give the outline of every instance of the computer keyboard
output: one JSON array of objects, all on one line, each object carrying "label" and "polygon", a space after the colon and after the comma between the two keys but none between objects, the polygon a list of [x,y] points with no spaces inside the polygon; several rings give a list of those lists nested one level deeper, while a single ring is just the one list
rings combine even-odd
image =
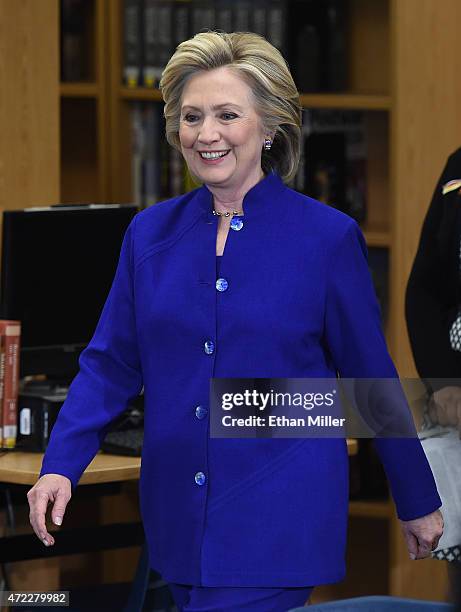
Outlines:
[{"label": "computer keyboard", "polygon": [[112,431],[107,433],[101,447],[102,450],[108,453],[121,455],[134,456],[141,456],[142,450],[144,431],[141,427],[134,429],[128,429],[120,431]]},{"label": "computer keyboard", "polygon": [[142,452],[144,429],[143,397],[138,397],[111,425],[110,429],[106,435],[100,449],[108,453],[121,455],[136,456],[141,456]]}]

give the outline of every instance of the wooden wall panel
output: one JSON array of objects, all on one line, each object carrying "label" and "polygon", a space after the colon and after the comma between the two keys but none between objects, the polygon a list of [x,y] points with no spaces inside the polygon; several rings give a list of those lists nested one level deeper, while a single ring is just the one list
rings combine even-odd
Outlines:
[{"label": "wooden wall panel", "polygon": [[422,222],[437,179],[449,154],[461,144],[461,55],[459,51],[459,25],[461,21],[461,3],[456,0],[391,0],[391,23],[392,77],[391,142],[392,212],[391,225],[393,232],[391,267],[392,286],[391,291],[391,348],[401,375],[415,374],[404,318],[404,299],[405,289],[418,241]]},{"label": "wooden wall panel", "polygon": [[49,204],[59,200],[59,107],[58,84],[59,77],[58,24],[58,0],[0,0],[0,209],[25,207],[40,204]]}]

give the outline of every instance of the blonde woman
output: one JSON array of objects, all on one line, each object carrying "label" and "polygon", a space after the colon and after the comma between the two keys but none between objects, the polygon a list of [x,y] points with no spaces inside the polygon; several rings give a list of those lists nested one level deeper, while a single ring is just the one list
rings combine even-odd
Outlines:
[{"label": "blonde woman", "polygon": [[[181,151],[191,173],[203,184],[199,189],[139,212],[126,233],[114,282],[92,340],[80,358],[80,368],[53,431],[38,482],[29,493],[32,526],[47,546],[55,542],[44,523],[48,502],[52,502],[52,520],[60,525],[72,489],[97,451],[105,428],[145,386],[145,432],[140,488],[141,510],[152,565],[168,581],[180,610],[282,611],[304,604],[314,586],[343,580],[348,502],[348,463],[345,439],[218,439],[209,437],[209,382],[211,377],[337,377],[397,376],[381,331],[379,311],[367,267],[365,243],[353,219],[285,186],[296,172],[299,160],[301,112],[299,95],[280,51],[256,34],[203,32],[180,44],[165,69],[161,80],[168,143]],[[441,534],[440,500],[420,443],[417,439],[381,440],[375,442],[387,471],[411,554],[416,558],[427,557]]]}]

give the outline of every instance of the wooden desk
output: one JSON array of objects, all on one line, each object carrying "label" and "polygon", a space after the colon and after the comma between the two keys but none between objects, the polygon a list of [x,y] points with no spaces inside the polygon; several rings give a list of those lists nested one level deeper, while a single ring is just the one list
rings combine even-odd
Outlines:
[{"label": "wooden desk", "polygon": [[[134,480],[139,479],[141,461],[141,457],[129,457],[98,453],[87,468],[79,481],[79,485],[92,484],[99,484],[111,482]],[[43,453],[14,452],[6,452],[0,455],[0,482],[19,484],[28,484],[33,485],[37,480],[40,470],[43,457]],[[355,455],[359,446],[356,439],[347,439],[348,455]]]},{"label": "wooden desk", "polygon": [[[104,483],[139,479],[141,457],[128,457],[103,453],[98,453],[87,468],[79,481],[79,485]],[[28,484],[33,485],[37,481],[43,458],[43,453],[38,453],[8,451],[0,455],[0,482],[19,484]]]}]

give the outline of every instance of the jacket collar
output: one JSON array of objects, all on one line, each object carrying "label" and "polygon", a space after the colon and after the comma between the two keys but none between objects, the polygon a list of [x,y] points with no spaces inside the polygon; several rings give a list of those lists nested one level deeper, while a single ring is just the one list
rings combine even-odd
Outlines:
[{"label": "jacket collar", "polygon": [[[278,198],[286,188],[278,174],[271,172],[249,190],[244,197],[243,204],[244,218],[249,219],[270,212],[272,205],[277,202]],[[208,217],[214,218],[213,212],[213,195],[206,185],[202,185],[197,192],[197,202]]]}]

